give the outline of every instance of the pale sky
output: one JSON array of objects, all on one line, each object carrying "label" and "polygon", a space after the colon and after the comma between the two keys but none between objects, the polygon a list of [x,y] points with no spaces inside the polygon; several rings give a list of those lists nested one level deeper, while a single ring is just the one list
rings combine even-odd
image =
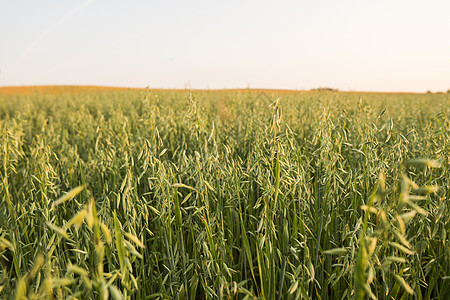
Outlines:
[{"label": "pale sky", "polygon": [[324,87],[362,91],[408,91],[412,92],[445,91],[450,88],[450,0],[389,0],[367,1],[361,0],[247,1],[181,0],[140,1],[92,0],[70,1],[0,0],[0,86],[17,85],[98,85],[134,87],[215,89],[220,88],[260,88],[305,89]]}]

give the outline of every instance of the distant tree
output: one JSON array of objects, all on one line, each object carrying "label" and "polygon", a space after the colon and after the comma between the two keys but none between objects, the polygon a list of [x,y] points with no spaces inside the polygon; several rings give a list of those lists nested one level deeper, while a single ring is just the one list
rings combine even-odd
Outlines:
[{"label": "distant tree", "polygon": [[339,90],[334,88],[326,87],[318,87],[320,88],[312,89],[310,90],[313,91],[323,91],[334,92],[338,92]]}]

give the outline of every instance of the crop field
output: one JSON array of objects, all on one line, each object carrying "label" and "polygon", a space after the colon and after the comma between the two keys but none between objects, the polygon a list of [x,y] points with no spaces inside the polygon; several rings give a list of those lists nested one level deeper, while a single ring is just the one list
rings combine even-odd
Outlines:
[{"label": "crop field", "polygon": [[450,292],[450,94],[404,94],[274,91],[258,90],[191,91],[83,89],[75,93],[73,89],[44,92],[38,89],[25,93],[4,92],[0,97],[0,298],[25,299],[347,299],[447,299]]}]

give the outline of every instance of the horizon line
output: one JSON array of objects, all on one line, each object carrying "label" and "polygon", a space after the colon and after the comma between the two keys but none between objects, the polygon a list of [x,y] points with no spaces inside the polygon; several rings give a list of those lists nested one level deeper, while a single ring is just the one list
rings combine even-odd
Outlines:
[{"label": "horizon line", "polygon": [[437,91],[433,92],[430,90],[423,92],[401,91],[388,91],[354,90],[342,90],[335,88],[324,86],[320,86],[316,88],[308,89],[271,88],[246,87],[226,88],[167,88],[144,86],[146,87],[128,86],[105,85],[63,84],[50,85],[45,84],[43,85],[10,85],[0,86],[0,95],[2,90],[15,89],[13,90],[25,88],[27,89],[54,88],[81,88],[106,89],[126,89],[143,90],[176,91],[256,91],[289,92],[295,93],[296,92],[313,92],[358,93],[387,94],[446,94],[450,93],[450,88],[446,91]]}]

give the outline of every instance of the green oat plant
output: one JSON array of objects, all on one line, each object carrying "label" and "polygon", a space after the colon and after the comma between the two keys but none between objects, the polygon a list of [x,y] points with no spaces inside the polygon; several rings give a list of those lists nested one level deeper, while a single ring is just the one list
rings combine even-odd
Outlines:
[{"label": "green oat plant", "polygon": [[150,90],[18,95],[0,96],[0,298],[145,299],[444,299],[450,288],[449,205],[450,99],[448,94],[374,94],[366,93],[257,91],[253,90],[219,91],[167,91]]}]

